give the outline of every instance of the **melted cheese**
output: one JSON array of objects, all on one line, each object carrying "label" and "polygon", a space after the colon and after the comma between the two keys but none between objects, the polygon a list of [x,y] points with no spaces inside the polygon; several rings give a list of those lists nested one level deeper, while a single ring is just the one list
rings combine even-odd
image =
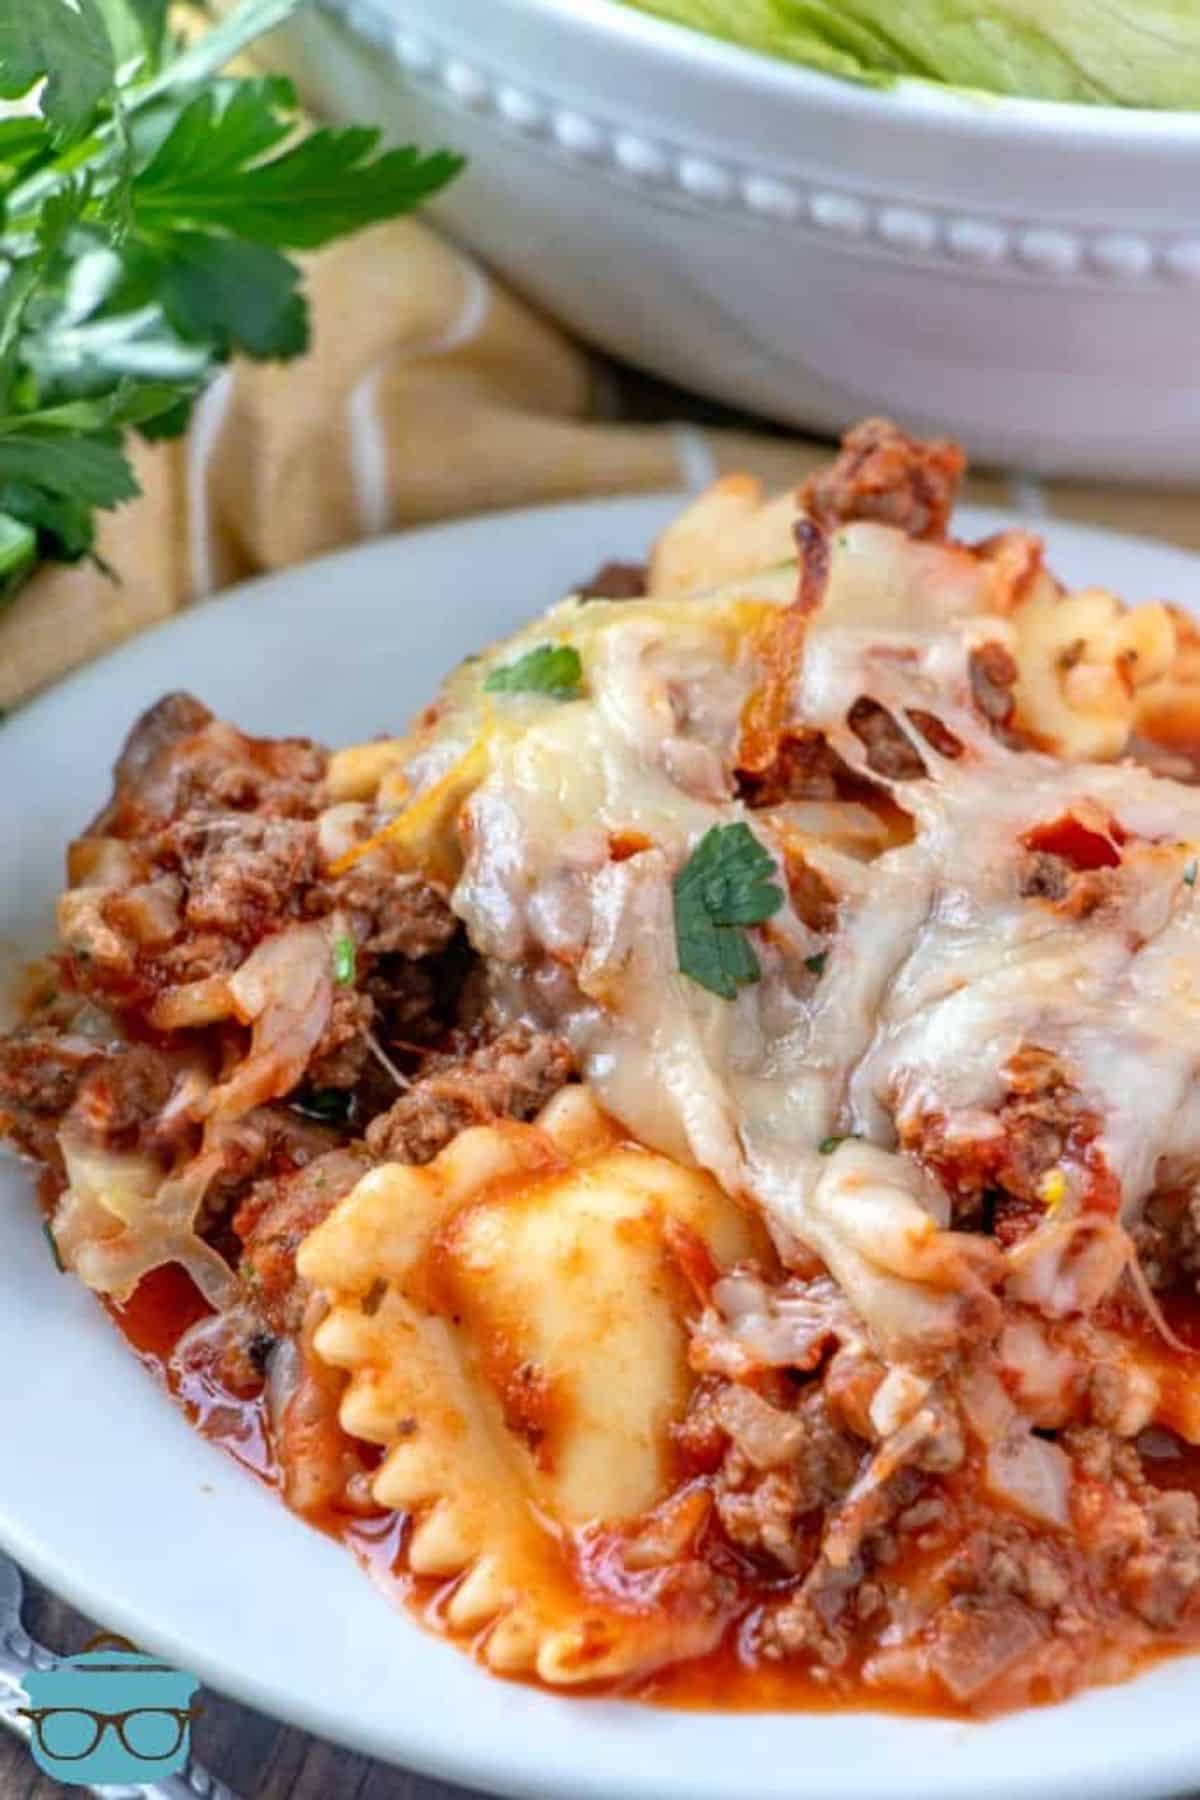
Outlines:
[{"label": "melted cheese", "polygon": [[[826,945],[790,904],[753,936],[763,978],[728,1003],[678,973],[672,920],[671,879],[709,826],[745,819],[785,873],[797,826],[786,805],[748,814],[729,782],[741,715],[760,675],[757,636],[745,631],[748,586],[683,601],[559,608],[491,659],[503,661],[549,636],[570,638],[582,656],[586,693],[576,701],[517,700],[522,727],[491,738],[488,770],[462,812],[463,869],[453,902],[490,966],[496,1010],[567,1032],[601,1101],[645,1143],[711,1171],[727,1191],[753,1197],[785,1256],[817,1253],[890,1355],[912,1354],[957,1330],[964,1305],[1004,1275],[999,1252],[977,1255],[945,1228],[945,1206],[896,1147],[908,1128],[934,1117],[951,1145],[994,1136],[1010,1056],[1032,1046],[1056,1056],[1096,1126],[1094,1153],[1116,1179],[1127,1221],[1152,1187],[1159,1159],[1200,1157],[1200,1109],[1192,1098],[1200,1041],[1200,914],[1187,875],[1200,839],[1200,793],[1129,766],[1059,760],[999,743],[971,702],[971,654],[986,642],[1025,654],[1046,621],[1020,612],[999,563],[863,523],[835,534],[829,581],[790,687],[793,722],[822,733],[853,773],[890,787],[912,821],[912,838],[865,862],[835,843],[800,840],[837,901],[837,930]],[[1124,847],[1096,905],[1073,916],[1022,890],[1030,834],[1070,817],[1114,828]],[[923,760],[926,777],[889,783],[874,770],[847,717],[862,696],[885,708]],[[1135,631],[1092,595],[1075,605],[1115,656],[1143,637],[1162,666],[1162,609]],[[851,1131],[871,1142],[869,1171],[844,1150],[828,1163],[817,1154],[824,1138]],[[962,748],[956,757],[936,752],[911,721],[912,713],[932,713]],[[779,607],[792,580],[776,572],[751,579],[755,607]],[[1080,1303],[1054,1247],[1056,1307]],[[482,703],[458,693],[451,736]],[[1094,682],[1081,697],[1093,712],[1104,703]],[[1075,733],[1096,745],[1095,716]],[[1026,599],[1046,602],[1045,577]],[[1065,1216],[1084,1200],[1072,1187]]]}]

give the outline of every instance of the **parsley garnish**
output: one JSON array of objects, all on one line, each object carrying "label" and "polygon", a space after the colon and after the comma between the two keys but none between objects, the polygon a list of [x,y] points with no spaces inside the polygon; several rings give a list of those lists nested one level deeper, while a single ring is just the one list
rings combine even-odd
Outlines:
[{"label": "parsley garnish", "polygon": [[182,431],[195,396],[232,352],[273,359],[293,358],[308,346],[308,321],[299,268],[285,252],[308,249],[413,208],[457,174],[462,159],[445,151],[423,156],[411,146],[375,154],[379,133],[361,126],[297,133],[301,115],[291,83],[278,76],[231,77],[220,72],[251,41],[282,23],[303,0],[243,0],[189,45],[165,30],[166,0],[0,0],[0,97],[36,108],[0,120],[0,596],[9,594],[42,558],[74,561],[93,551],[96,511],[117,506],[139,492],[121,438],[132,427],[151,438]]},{"label": "parsley garnish", "polygon": [[675,879],[672,890],[679,971],[724,999],[734,999],[739,987],[759,980],[760,968],[754,951],[742,928],[761,924],[783,905],[783,892],[769,880],[775,869],[772,859],[745,823],[711,827]]},{"label": "parsley garnish", "polygon": [[325,1088],[311,1090],[302,1097],[291,1102],[297,1111],[330,1124],[345,1125],[350,1122],[353,1109],[353,1096],[348,1090]]},{"label": "parsley garnish", "polygon": [[1186,866],[1183,876],[1183,883],[1190,888],[1195,886],[1197,871],[1197,865],[1194,860]]},{"label": "parsley garnish", "polygon": [[582,665],[579,654],[572,646],[547,643],[529,652],[512,663],[493,669],[485,679],[484,690],[491,692],[538,692],[559,700],[578,698],[581,691]]},{"label": "parsley garnish", "polygon": [[822,1140],[818,1147],[818,1153],[823,1156],[827,1156],[831,1154],[843,1143],[853,1138],[855,1134],[830,1135]]},{"label": "parsley garnish", "polygon": [[337,985],[349,985],[354,982],[356,974],[356,947],[354,939],[348,934],[341,934],[334,940],[332,952],[334,978]]},{"label": "parsley garnish", "polygon": [[818,978],[824,971],[828,958],[828,952],[823,951],[812,955],[805,959],[805,967]]},{"label": "parsley garnish", "polygon": [[59,1273],[65,1273],[66,1269],[51,1223],[47,1220],[43,1222],[43,1232],[48,1245],[56,1268]]}]

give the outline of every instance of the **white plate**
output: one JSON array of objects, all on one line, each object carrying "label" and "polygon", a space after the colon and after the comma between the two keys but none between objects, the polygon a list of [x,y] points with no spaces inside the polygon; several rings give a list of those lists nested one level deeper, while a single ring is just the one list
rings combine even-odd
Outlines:
[{"label": "white plate", "polygon": [[[0,1167],[0,1540],[35,1573],[95,1617],[256,1707],[384,1758],[496,1793],[576,1800],[976,1800],[1136,1800],[1189,1788],[1200,1772],[1200,1661],[1176,1660],[1131,1684],[983,1726],[890,1717],[674,1713],[612,1702],[570,1700],[498,1681],[391,1609],[343,1550],[305,1526],[191,1430],[138,1365],[87,1293],[54,1271],[21,1173]],[[161,692],[183,685],[249,729],[345,741],[400,726],[458,656],[548,603],[607,556],[639,555],[678,500],[615,500],[476,520],[366,547],[256,584],[232,599],[196,610],[75,676],[0,728],[0,944],[29,949],[47,936],[66,841],[105,796],[108,766],[131,719]],[[1132,597],[1189,597],[1200,585],[1200,561],[1157,545],[1056,525],[1049,532],[1057,563],[1073,581],[1098,580]],[[1000,516],[973,515],[965,529],[996,528]]]}]

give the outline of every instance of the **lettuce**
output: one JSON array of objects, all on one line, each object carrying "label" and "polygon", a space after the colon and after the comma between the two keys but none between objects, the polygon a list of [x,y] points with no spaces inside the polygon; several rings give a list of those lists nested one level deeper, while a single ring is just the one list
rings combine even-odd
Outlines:
[{"label": "lettuce", "polygon": [[893,0],[627,0],[647,12],[740,45],[863,82],[886,83],[904,74],[997,94],[1064,101],[1189,110],[1200,108],[1200,0],[906,0],[902,7]]}]

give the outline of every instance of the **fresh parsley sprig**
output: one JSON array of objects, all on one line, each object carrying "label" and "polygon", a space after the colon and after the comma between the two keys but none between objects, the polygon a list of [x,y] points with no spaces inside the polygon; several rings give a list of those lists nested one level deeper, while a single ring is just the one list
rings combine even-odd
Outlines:
[{"label": "fresh parsley sprig", "polygon": [[309,325],[299,269],[290,256],[414,208],[454,177],[463,159],[446,151],[423,155],[411,146],[377,152],[378,132],[364,127],[304,131],[291,83],[276,76],[231,77],[221,71],[252,40],[283,22],[305,0],[245,0],[191,43],[171,38],[165,0],[0,0],[0,97],[19,105],[0,125],[0,597],[44,558],[74,560],[93,551],[96,512],[136,495],[137,484],[121,442],[126,429],[157,437],[183,430],[196,393],[234,351],[269,360],[292,358],[308,347]]},{"label": "fresh parsley sprig", "polygon": [[333,940],[332,955],[334,980],[337,985],[351,985],[355,982],[357,969],[356,943],[354,938],[347,933],[341,933]]},{"label": "fresh parsley sprig", "polygon": [[739,987],[758,981],[761,970],[753,948],[745,936],[743,928],[762,924],[783,906],[783,891],[770,880],[774,872],[773,860],[745,823],[711,827],[673,881],[673,899],[678,965],[683,974],[724,999],[735,999]]},{"label": "fresh parsley sprig", "polygon": [[536,648],[511,663],[494,668],[487,676],[483,685],[487,692],[537,692],[558,700],[577,699],[582,691],[583,664],[578,652],[573,646],[548,643]]}]

